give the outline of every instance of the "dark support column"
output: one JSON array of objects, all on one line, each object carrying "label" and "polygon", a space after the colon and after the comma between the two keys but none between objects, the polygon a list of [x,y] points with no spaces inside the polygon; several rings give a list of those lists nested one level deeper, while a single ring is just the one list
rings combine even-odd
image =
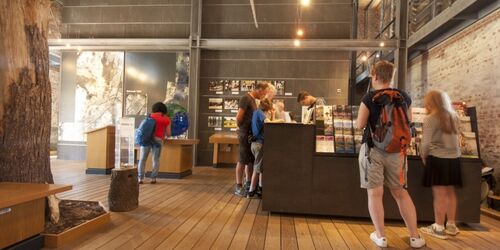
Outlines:
[{"label": "dark support column", "polygon": [[[191,13],[190,57],[189,89],[189,100],[188,109],[190,121],[190,126],[188,132],[190,139],[198,138],[198,116],[199,84],[200,55],[200,48],[199,46],[201,34],[202,0],[192,0]],[[196,145],[194,145],[193,156],[193,162],[196,166]]]},{"label": "dark support column", "polygon": [[395,65],[397,70],[395,79],[394,80],[394,86],[404,90],[406,87],[406,79],[407,65],[408,51],[407,47],[408,31],[408,0],[401,0],[397,1],[396,18],[396,36],[399,43],[398,49],[395,52]]},{"label": "dark support column", "polygon": [[[351,105],[357,105],[353,103],[354,101],[355,94],[356,80],[356,61],[357,51],[352,51],[351,54],[351,66],[349,82],[348,95],[348,104]],[[353,3],[353,13],[351,31],[351,39],[357,39],[358,19],[358,7],[359,5],[358,0],[354,0]]]}]

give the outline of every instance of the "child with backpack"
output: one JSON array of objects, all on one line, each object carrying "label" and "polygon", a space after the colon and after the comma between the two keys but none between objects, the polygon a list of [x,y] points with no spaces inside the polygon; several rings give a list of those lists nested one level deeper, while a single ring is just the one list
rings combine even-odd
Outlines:
[{"label": "child with backpack", "polygon": [[165,104],[161,102],[158,102],[152,105],[152,113],[142,121],[136,132],[136,143],[140,145],[140,158],[138,168],[138,172],[139,184],[143,184],[145,175],[145,164],[150,151],[152,151],[152,163],[151,184],[155,184],[159,169],[159,160],[162,146],[162,142],[165,137],[170,136],[170,120],[167,115],[167,108]]},{"label": "child with backpack", "polygon": [[407,169],[406,148],[410,141],[410,134],[411,114],[410,110],[411,98],[403,91],[391,88],[391,83],[394,71],[394,65],[387,61],[379,61],[372,68],[370,73],[372,86],[374,91],[369,92],[363,97],[358,114],[357,121],[358,128],[365,129],[365,133],[359,155],[361,187],[367,189],[369,213],[376,231],[370,234],[370,238],[378,247],[387,247],[387,241],[384,230],[384,214],[383,199],[384,185],[388,187],[398,206],[410,234],[410,245],[414,248],[419,248],[425,246],[425,241],[419,234],[417,228],[417,220],[415,207],[409,194],[406,189],[406,175]]},{"label": "child with backpack", "polygon": [[[448,234],[454,236],[458,234],[459,230],[455,224],[456,207],[457,203],[455,189],[456,186],[460,187],[462,183],[460,158],[461,154],[458,135],[459,133],[458,116],[452,107],[451,102],[447,94],[439,91],[433,90],[428,93],[424,99],[424,106],[427,110],[428,114],[423,123],[423,133],[421,145],[421,157],[425,166],[424,175],[424,186],[432,188],[434,199],[433,203],[435,218],[435,223],[429,226],[420,229],[422,232],[441,239],[446,239]],[[445,226],[445,216],[447,221]]]}]

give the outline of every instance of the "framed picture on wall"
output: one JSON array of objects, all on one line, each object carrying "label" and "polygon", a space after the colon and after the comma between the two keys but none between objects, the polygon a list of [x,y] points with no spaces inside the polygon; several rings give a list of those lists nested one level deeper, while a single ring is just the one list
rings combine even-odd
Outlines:
[{"label": "framed picture on wall", "polygon": [[223,98],[209,98],[209,105],[208,109],[217,110],[222,110],[223,108]]},{"label": "framed picture on wall", "polygon": [[147,113],[147,94],[139,90],[127,90],[125,96],[126,94],[125,103],[125,115],[146,115]]},{"label": "framed picture on wall", "polygon": [[235,92],[239,92],[240,90],[240,81],[238,80],[230,80],[229,82],[228,80],[226,84],[225,82],[224,89],[226,91]]},{"label": "framed picture on wall", "polygon": [[209,83],[209,91],[216,92],[222,92],[223,90],[223,82],[221,81],[214,80],[210,80]]},{"label": "framed picture on wall", "polygon": [[236,117],[224,117],[224,128],[237,128]]},{"label": "framed picture on wall", "polygon": [[221,128],[223,123],[223,118],[220,116],[208,116],[208,127],[211,128]]},{"label": "framed picture on wall", "polygon": [[282,81],[273,81],[272,83],[276,89],[276,95],[284,95],[285,93],[285,81],[281,80]]},{"label": "framed picture on wall", "polygon": [[225,91],[229,91],[230,87],[230,81],[228,80],[219,80],[219,84],[223,86],[223,90]]},{"label": "framed picture on wall", "polygon": [[255,85],[255,81],[253,80],[242,80],[240,84],[241,85],[240,90],[243,92],[249,92],[254,90]]},{"label": "framed picture on wall", "polygon": [[224,109],[229,110],[237,110],[239,105],[239,99],[237,98],[225,98],[224,101]]}]

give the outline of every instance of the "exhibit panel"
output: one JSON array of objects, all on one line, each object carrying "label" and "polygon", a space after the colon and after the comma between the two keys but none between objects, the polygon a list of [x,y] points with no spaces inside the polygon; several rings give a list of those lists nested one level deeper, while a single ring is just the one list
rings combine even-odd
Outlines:
[{"label": "exhibit panel", "polygon": [[[360,187],[360,181],[358,159],[356,154],[325,153],[315,153],[315,126],[300,124],[279,124],[265,123],[266,136],[264,160],[265,164],[265,194],[263,198],[263,210],[275,212],[313,214],[369,218],[366,191]],[[475,223],[479,222],[480,208],[481,163],[479,159],[473,159],[461,158],[462,165],[463,187],[457,190],[458,204],[457,221]],[[432,206],[432,193],[431,188],[423,187],[422,182],[424,167],[418,157],[409,156],[408,163],[408,190],[416,206],[418,219],[422,221],[432,221],[434,218]],[[386,219],[401,219],[397,205],[386,188],[384,199]]]}]

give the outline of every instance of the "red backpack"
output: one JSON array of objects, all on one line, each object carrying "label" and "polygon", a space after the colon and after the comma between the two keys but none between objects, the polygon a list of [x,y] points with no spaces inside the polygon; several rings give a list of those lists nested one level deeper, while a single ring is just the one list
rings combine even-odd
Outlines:
[{"label": "red backpack", "polygon": [[376,93],[372,99],[373,102],[381,107],[381,111],[374,130],[372,133],[372,140],[374,145],[378,148],[390,153],[406,153],[406,150],[411,140],[411,134],[410,132],[411,122],[408,117],[408,106],[404,97],[401,92],[395,89],[388,89]]}]

